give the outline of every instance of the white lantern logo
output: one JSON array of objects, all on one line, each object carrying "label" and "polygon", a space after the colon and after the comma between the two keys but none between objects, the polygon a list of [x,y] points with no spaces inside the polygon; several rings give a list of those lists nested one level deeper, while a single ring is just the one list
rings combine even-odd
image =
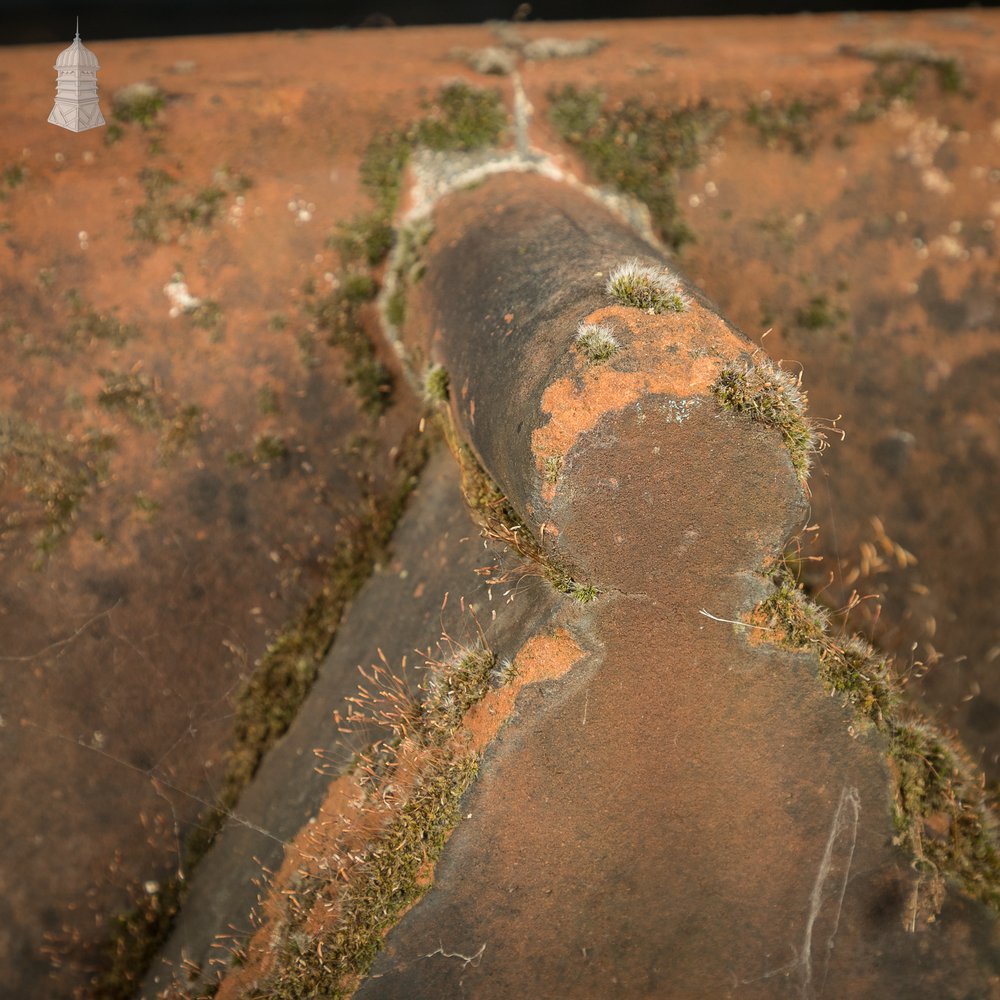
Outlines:
[{"label": "white lantern logo", "polygon": [[96,78],[99,65],[96,55],[82,44],[79,33],[79,19],[73,43],[59,54],[54,67],[57,72],[57,94],[48,122],[75,132],[79,132],[106,124],[98,103]]}]

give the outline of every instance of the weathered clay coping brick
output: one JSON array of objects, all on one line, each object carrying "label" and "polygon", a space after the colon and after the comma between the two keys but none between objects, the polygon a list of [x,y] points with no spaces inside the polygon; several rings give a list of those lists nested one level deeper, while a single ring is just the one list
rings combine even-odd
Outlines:
[{"label": "weathered clay coping brick", "polygon": [[[425,253],[426,275],[408,301],[408,354],[450,373],[454,418],[488,470],[555,556],[602,592],[591,605],[564,604],[552,618],[588,655],[563,677],[521,690],[513,713],[487,752],[427,895],[397,925],[356,996],[365,1000],[538,997],[803,998],[931,998],[987,995],[997,984],[996,922],[987,910],[933,877],[894,844],[886,735],[823,690],[817,654],[748,641],[748,628],[730,625],[767,593],[761,562],[778,551],[805,511],[803,493],[779,434],[716,407],[708,388],[725,361],[749,357],[752,348],[691,288],[688,311],[657,316],[611,306],[603,288],[610,268],[633,256],[654,264],[658,255],[583,195],[536,177],[502,177],[441,203]],[[606,362],[588,366],[572,344],[580,321],[610,321],[622,349]]]},{"label": "weathered clay coping brick", "polygon": [[[450,375],[453,416],[483,464],[537,535],[544,537],[557,561],[573,566],[585,581],[630,592],[645,590],[649,579],[661,573],[664,553],[699,542],[692,554],[706,570],[713,564],[723,573],[745,559],[746,532],[760,533],[754,544],[761,557],[781,543],[804,515],[804,498],[788,460],[761,461],[760,450],[781,439],[775,431],[749,425],[720,415],[708,389],[727,362],[748,362],[755,347],[717,312],[697,289],[685,288],[686,310],[656,315],[616,304],[605,289],[610,271],[631,258],[662,267],[664,260],[626,225],[579,191],[536,176],[506,175],[443,202],[434,219],[436,229],[425,250],[426,276],[411,291],[407,330],[420,332],[409,344],[413,357],[442,364]],[[580,323],[605,325],[621,347],[610,359],[593,364],[574,344]]]}]

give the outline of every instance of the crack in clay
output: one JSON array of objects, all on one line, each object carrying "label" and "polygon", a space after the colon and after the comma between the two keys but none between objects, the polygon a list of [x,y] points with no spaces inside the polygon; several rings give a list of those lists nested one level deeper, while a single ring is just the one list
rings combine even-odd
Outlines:
[{"label": "crack in clay", "polygon": [[[812,941],[815,924],[827,899],[835,899],[832,929],[826,939],[823,980],[825,984],[827,968],[837,932],[856,845],[860,811],[860,794],[858,788],[843,786],[825,849],[810,898],[810,906],[801,953],[798,962],[800,974],[802,1000],[812,1000],[822,995],[823,983],[816,992],[813,983]],[[832,876],[836,880],[832,892],[827,893],[826,886]],[[837,865],[842,865],[842,872],[836,872]],[[844,845],[837,846],[842,839]]]},{"label": "crack in clay", "polygon": [[[810,897],[810,905],[801,952],[791,946],[792,953],[798,955],[792,961],[753,978],[734,980],[733,985],[748,985],[764,981],[779,975],[790,976],[798,970],[801,1000],[819,1000],[824,990],[830,956],[839,927],[842,908],[855,851],[860,814],[860,793],[856,787],[843,786],[822,859]],[[815,925],[826,901],[835,897],[836,903],[832,929],[826,940],[826,953],[824,957],[823,981],[816,991],[813,981],[812,942]],[[825,887],[839,861],[843,863],[843,869],[832,893],[825,893]],[[837,843],[846,831],[849,841],[838,853]]]}]

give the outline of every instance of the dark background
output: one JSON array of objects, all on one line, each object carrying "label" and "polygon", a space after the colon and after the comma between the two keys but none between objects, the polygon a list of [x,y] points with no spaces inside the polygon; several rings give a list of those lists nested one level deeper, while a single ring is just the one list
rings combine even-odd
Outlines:
[{"label": "dark background", "polygon": [[[490,19],[512,19],[518,7],[518,0],[481,0],[463,3],[458,0],[431,0],[420,4],[393,0],[356,0],[343,3],[319,0],[208,0],[138,0],[129,5],[103,0],[0,0],[0,45],[72,41],[76,15],[80,15],[82,40],[283,30],[370,27],[382,24],[410,25],[477,23]],[[966,7],[970,4],[933,0],[899,3],[891,1],[845,3],[841,0],[745,0],[739,3],[728,0],[659,0],[537,0],[526,13],[528,20],[550,21],[709,15],[790,14],[804,11],[889,10]]]}]

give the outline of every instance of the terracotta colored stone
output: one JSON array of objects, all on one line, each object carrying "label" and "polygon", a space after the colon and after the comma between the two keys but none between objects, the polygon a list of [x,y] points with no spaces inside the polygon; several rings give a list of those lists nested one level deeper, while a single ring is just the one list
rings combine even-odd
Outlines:
[{"label": "terracotta colored stone", "polygon": [[[996,384],[994,165],[995,13],[967,12],[560,25],[565,37],[600,36],[609,44],[587,58],[521,62],[522,81],[534,109],[529,138],[570,169],[582,169],[544,116],[550,86],[600,84],[615,102],[629,96],[675,104],[707,96],[730,111],[730,122],[704,164],[678,178],[680,209],[699,240],[684,251],[684,267],[738,323],[773,354],[803,362],[814,415],[843,415],[849,438],[823,457],[813,483],[812,517],[821,522],[833,606],[844,604],[852,588],[883,595],[878,639],[888,648],[937,666],[912,682],[994,771],[1000,750],[995,666]],[[497,43],[487,27],[93,43],[101,59],[101,93],[149,77],[168,90],[166,154],[155,154],[137,126],[121,144],[105,147],[102,129],[73,138],[43,122],[52,98],[52,49],[35,46],[5,51],[5,165],[24,163],[28,181],[5,192],[3,286],[9,339],[31,334],[28,352],[0,375],[2,405],[44,418],[56,434],[81,431],[67,399],[74,389],[92,403],[101,365],[142,361],[183,402],[196,401],[218,419],[209,461],[246,442],[243,429],[263,424],[252,396],[264,381],[286,380],[296,397],[296,425],[317,455],[354,428],[350,403],[329,389],[339,370],[328,356],[306,386],[299,385],[295,322],[280,336],[258,325],[273,311],[295,312],[295,294],[306,277],[336,264],[322,240],[331,226],[363,207],[355,175],[359,154],[382,121],[408,119],[438,83],[457,74],[512,95],[509,81],[470,72],[448,51]],[[320,478],[350,496],[350,472],[334,456],[299,493],[288,479],[253,483],[242,500],[238,473],[188,469],[173,479],[156,470],[149,439],[119,432],[118,479],[101,508],[83,508],[74,538],[44,575],[29,572],[30,546],[5,554],[7,655],[32,658],[4,666],[2,743],[18,767],[4,775],[9,847],[0,876],[4,928],[0,964],[16,968],[7,988],[27,994],[47,975],[42,936],[68,923],[90,934],[95,915],[117,905],[124,881],[168,874],[173,866],[172,814],[198,811],[189,794],[212,795],[203,767],[226,742],[228,706],[201,711],[229,688],[221,642],[236,630],[250,659],[295,603],[296,585],[268,556],[289,541],[311,569],[311,532],[291,539],[272,511],[306,511],[290,520],[301,528],[314,520],[313,488]],[[143,201],[136,174],[144,166],[163,166],[196,191],[222,161],[247,170],[257,183],[246,205],[263,209],[262,220],[140,253],[129,237],[130,213]],[[926,90],[916,102],[867,125],[843,125],[873,68],[849,50],[868,44],[924,44],[960,58],[973,99]],[[54,366],[29,350],[58,336],[64,316],[51,302],[72,287],[86,288],[95,307],[140,323],[145,339],[119,355],[97,347],[85,366]],[[822,142],[809,158],[761,146],[742,113],[766,89],[774,99],[829,100],[815,120]],[[180,257],[196,294],[216,295],[227,317],[228,339],[215,347],[167,320],[162,289]],[[848,310],[850,322],[809,333],[794,316],[816,290]],[[167,750],[195,711],[199,730],[165,760],[166,774],[185,791],[168,804],[143,772]],[[131,513],[131,497],[151,484],[164,506],[153,529]],[[132,598],[40,664],[35,656],[114,604],[125,585]],[[117,518],[115,565],[109,566],[93,538],[125,498],[128,514]],[[943,126],[955,126],[925,165],[914,162],[916,148]],[[106,747],[139,771],[66,741],[110,736]],[[289,198],[316,202],[312,223],[299,225],[286,206]],[[885,537],[916,554],[919,563],[902,565],[881,547]],[[193,576],[209,595],[198,600],[178,587]],[[63,967],[53,992],[80,981],[79,972]],[[139,812],[167,837],[148,845]],[[554,32],[541,23],[517,28],[528,39]],[[248,536],[243,516],[274,534]],[[320,533],[331,532],[344,511],[337,506]],[[43,720],[48,732],[12,723]],[[865,561],[866,544],[883,562]],[[562,529],[549,519],[546,538]]]},{"label": "terracotta colored stone", "polygon": [[[924,886],[894,844],[885,740],[873,732],[858,736],[850,711],[822,689],[816,658],[747,643],[738,621],[767,588],[758,573],[805,513],[802,494],[779,435],[721,411],[707,392],[701,353],[681,354],[669,388],[649,374],[645,391],[600,394],[600,416],[582,409],[550,509],[541,499],[529,442],[560,414],[543,403],[571,365],[575,323],[595,310],[595,276],[626,255],[610,241],[614,223],[585,198],[542,180],[508,176],[445,203],[428,249],[424,304],[438,355],[465,393],[455,404],[462,425],[501,487],[538,523],[551,518],[559,529],[554,552],[603,592],[594,605],[579,609],[570,624],[592,656],[562,679],[526,690],[486,760],[425,900],[403,917],[359,992],[358,998],[561,996],[744,996],[961,997],[1000,986],[1000,943],[993,914],[955,894],[935,923],[912,924]],[[641,322],[651,356],[697,339],[674,329],[706,323],[703,301],[679,317],[668,314]],[[493,319],[506,313],[524,318],[509,341]],[[632,365],[627,337],[622,351],[604,364],[612,371]],[[577,394],[615,376],[577,377]],[[731,357],[743,346],[727,328]]]}]

